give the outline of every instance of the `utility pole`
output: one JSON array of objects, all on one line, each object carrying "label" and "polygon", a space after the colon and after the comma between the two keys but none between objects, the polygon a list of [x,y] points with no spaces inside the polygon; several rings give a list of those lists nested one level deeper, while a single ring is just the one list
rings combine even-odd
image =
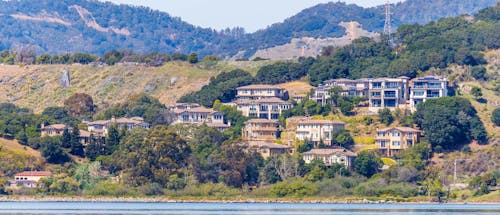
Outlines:
[{"label": "utility pole", "polygon": [[384,33],[386,35],[390,35],[392,33],[391,20],[391,14],[389,0],[387,0],[386,4],[385,5],[385,16]]}]

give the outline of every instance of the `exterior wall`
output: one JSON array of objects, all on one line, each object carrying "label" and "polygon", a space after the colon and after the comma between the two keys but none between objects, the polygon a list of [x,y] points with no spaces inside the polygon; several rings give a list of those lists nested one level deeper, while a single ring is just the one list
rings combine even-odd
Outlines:
[{"label": "exterior wall", "polygon": [[236,96],[238,100],[253,100],[270,97],[275,97],[282,98],[282,100],[285,96],[284,90],[282,89],[276,89],[272,88],[266,89],[262,89],[258,88],[254,89],[248,89],[244,88],[246,89],[239,89],[237,90],[237,94]]},{"label": "exterior wall", "polygon": [[387,156],[391,156],[400,152],[405,149],[409,148],[420,141],[420,132],[410,131],[401,131],[397,129],[390,129],[392,130],[381,132],[383,131],[377,131],[377,135],[376,142],[379,149],[380,153]]},{"label": "exterior wall", "polygon": [[308,164],[312,162],[312,160],[317,159],[323,161],[323,163],[327,166],[331,166],[334,164],[342,164],[346,166],[348,168],[352,168],[354,161],[354,157],[352,157],[345,155],[330,154],[326,155],[322,154],[304,154],[303,156],[303,160],[304,160],[306,164]]},{"label": "exterior wall", "polygon": [[253,103],[242,104],[238,104],[237,106],[237,110],[242,112],[242,115],[249,117],[259,118],[264,119],[274,120],[278,119],[282,112],[282,111],[290,109],[292,106],[292,104],[287,102],[277,103],[269,103],[251,102]]},{"label": "exterior wall", "polygon": [[15,176],[15,180],[18,181],[33,181],[37,182],[42,178],[47,177],[45,176]]},{"label": "exterior wall", "polygon": [[332,138],[333,134],[343,129],[344,129],[344,124],[330,123],[331,124],[313,123],[298,123],[297,126],[296,134],[297,139],[301,140],[305,140],[307,139],[317,144],[323,139],[324,145],[331,145]]},{"label": "exterior wall", "polygon": [[428,99],[443,97],[448,95],[447,82],[446,78],[425,77],[423,78],[417,78],[412,81],[412,85],[410,89],[410,107],[412,111],[416,111],[416,106],[420,103],[424,102]]},{"label": "exterior wall", "polygon": [[63,134],[64,130],[65,129],[60,130],[62,129],[46,128],[41,131],[41,135],[42,137],[47,136],[61,136]]},{"label": "exterior wall", "polygon": [[279,132],[278,123],[276,122],[269,122],[265,123],[261,122],[260,123],[256,122],[247,122],[245,126],[242,129],[242,139],[248,141],[272,141],[276,140],[279,136]]},{"label": "exterior wall", "polygon": [[400,78],[396,79],[376,79],[370,80],[369,85],[369,111],[375,112],[381,109],[385,108],[394,109],[398,107],[403,104],[406,104],[406,100],[408,99],[408,80],[404,78]]}]

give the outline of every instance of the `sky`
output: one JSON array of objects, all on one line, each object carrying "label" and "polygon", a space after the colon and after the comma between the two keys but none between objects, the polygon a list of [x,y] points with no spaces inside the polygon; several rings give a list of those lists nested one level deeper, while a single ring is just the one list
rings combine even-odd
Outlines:
[{"label": "sky", "polygon": [[[257,30],[262,29],[274,23],[281,22],[285,19],[294,15],[302,10],[320,3],[324,3],[337,0],[104,0],[120,4],[128,4],[145,6],[162,11],[166,12],[173,16],[178,17],[187,22],[194,25],[204,27],[209,27],[217,30],[235,27],[244,27],[247,32],[253,32]],[[340,0],[347,3],[353,3],[365,7],[369,7],[384,4],[387,0]],[[395,3],[402,0],[390,0],[390,3]]]}]

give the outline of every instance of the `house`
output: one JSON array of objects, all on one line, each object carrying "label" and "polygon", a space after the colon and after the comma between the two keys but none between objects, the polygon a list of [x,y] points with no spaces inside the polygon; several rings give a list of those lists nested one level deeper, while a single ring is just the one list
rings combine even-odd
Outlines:
[{"label": "house", "polygon": [[323,105],[328,104],[331,96],[330,91],[337,86],[340,90],[339,95],[347,97],[367,97],[368,93],[369,79],[361,79],[353,80],[342,78],[340,79],[334,79],[328,80],[323,82],[323,85],[318,86],[314,92],[310,97],[310,99],[322,104]]},{"label": "house", "polygon": [[63,135],[64,130],[72,130],[72,128],[71,127],[64,124],[56,124],[45,126],[42,122],[41,127],[41,135],[42,137],[47,136],[59,136]]},{"label": "house", "polygon": [[431,76],[427,76],[425,77],[417,78],[410,80],[410,107],[412,111],[416,111],[417,105],[421,103],[426,101],[427,99],[443,97],[448,95],[447,83],[447,79],[443,77]]},{"label": "house", "polygon": [[282,112],[291,108],[292,108],[292,103],[284,101],[279,98],[275,97],[270,97],[268,98],[263,98],[255,100],[244,100],[236,101],[237,110],[241,111],[243,115],[248,117],[265,119],[274,120],[278,119]]},{"label": "house", "polygon": [[333,120],[318,120],[306,119],[297,123],[296,132],[296,138],[303,141],[307,140],[313,142],[317,146],[322,140],[325,145],[330,145],[333,139],[333,135],[337,132],[345,128],[345,123],[341,121]]},{"label": "house", "polygon": [[242,129],[242,140],[247,141],[275,141],[279,136],[280,129],[277,120],[261,119],[251,119],[246,122],[244,127]]},{"label": "house", "polygon": [[177,104],[170,107],[170,111],[174,114],[174,120],[171,124],[193,124],[200,125],[205,124],[210,127],[216,127],[219,131],[223,131],[226,129],[230,128],[230,124],[224,124],[224,117],[223,113],[208,108],[202,107],[198,104],[191,103],[187,104],[185,103],[183,104]]},{"label": "house", "polygon": [[348,168],[350,169],[353,167],[354,161],[357,156],[355,153],[345,149],[313,149],[311,150],[302,154],[304,162],[307,164],[311,163],[313,159],[321,160],[327,166],[331,166],[334,164],[342,164]]},{"label": "house", "polygon": [[267,141],[250,141],[249,143],[248,141],[249,148],[255,150],[265,159],[273,155],[285,154],[286,153],[291,153],[291,147]]},{"label": "house", "polygon": [[236,88],[237,92],[236,96],[236,100],[240,101],[249,100],[254,100],[274,97],[286,100],[288,99],[288,94],[284,88],[278,86],[270,85],[247,85],[249,86],[244,86]]},{"label": "house", "polygon": [[10,180],[9,183],[10,183],[10,187],[17,187],[22,186],[30,188],[34,188],[38,186],[40,179],[51,176],[51,173],[46,171],[25,171],[14,175],[14,180]]},{"label": "house", "polygon": [[125,118],[121,118],[115,119],[114,117],[110,120],[102,120],[90,122],[84,122],[87,126],[88,130],[92,135],[96,136],[100,136],[104,137],[107,136],[109,128],[113,125],[116,125],[119,130],[124,128],[128,130],[131,130],[135,128],[144,128],[148,129],[150,126],[150,124],[144,121],[144,119],[140,117]]},{"label": "house", "polygon": [[418,143],[419,142],[422,131],[415,129],[407,127],[388,127],[390,128],[379,129],[377,130],[376,143],[378,147],[380,153],[386,156],[391,156]]},{"label": "house", "polygon": [[408,98],[408,78],[403,76],[398,78],[385,78],[369,79],[369,98],[369,110],[373,112],[377,112],[379,110],[384,108],[395,109],[401,105],[405,105]]},{"label": "house", "polygon": [[89,131],[85,130],[79,130],[79,139],[81,144],[84,145],[88,145],[86,144],[90,143],[91,133]]}]

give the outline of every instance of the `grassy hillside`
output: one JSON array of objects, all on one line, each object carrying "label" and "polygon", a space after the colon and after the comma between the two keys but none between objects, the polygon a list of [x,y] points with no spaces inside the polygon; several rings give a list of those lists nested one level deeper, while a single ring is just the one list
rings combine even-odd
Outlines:
[{"label": "grassy hillside", "polygon": [[[223,71],[228,71],[236,68],[240,68],[255,74],[258,67],[270,63],[266,61],[260,62],[216,62],[208,63],[204,62],[194,65],[184,62],[170,62],[161,67],[150,67],[138,65],[93,66],[89,65],[32,65],[28,66],[0,65],[0,92],[0,102],[12,102],[20,106],[32,109],[37,113],[50,106],[61,106],[64,100],[73,93],[86,93],[92,96],[99,108],[105,108],[110,105],[125,101],[131,95],[144,92],[152,95],[165,104],[172,104],[181,96],[187,93],[198,90],[207,83],[209,79]],[[71,73],[71,85],[68,89],[61,86],[60,80],[63,68]]]}]

